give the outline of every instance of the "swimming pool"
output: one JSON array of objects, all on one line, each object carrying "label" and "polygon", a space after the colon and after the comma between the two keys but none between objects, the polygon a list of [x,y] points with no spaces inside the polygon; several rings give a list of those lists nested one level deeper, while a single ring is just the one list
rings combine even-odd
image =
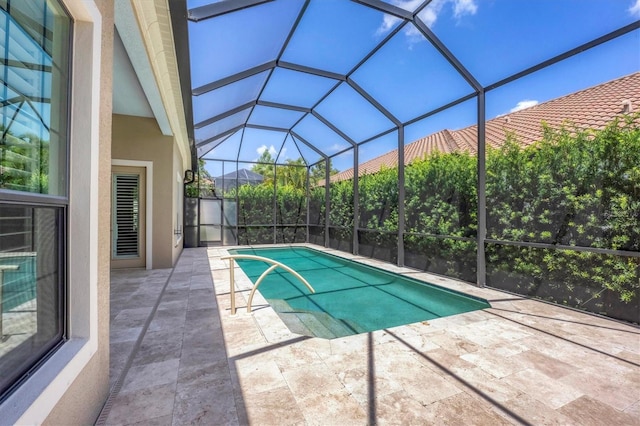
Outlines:
[{"label": "swimming pool", "polygon": [[[312,294],[304,285],[291,274],[279,268],[267,275],[258,290],[283,320],[292,332],[324,338],[333,338],[362,333],[473,311],[490,307],[488,301],[366,265],[306,247],[283,247],[279,248],[254,248],[229,250],[229,254],[246,254],[266,257],[280,262],[296,271],[314,287],[316,293]],[[270,264],[253,260],[237,260],[240,267],[254,283]]]}]

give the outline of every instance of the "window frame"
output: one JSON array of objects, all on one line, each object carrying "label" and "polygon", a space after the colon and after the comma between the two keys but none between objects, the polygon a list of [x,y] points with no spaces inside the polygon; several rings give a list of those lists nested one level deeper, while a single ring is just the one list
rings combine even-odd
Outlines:
[{"label": "window frame", "polygon": [[[55,195],[0,188],[0,205],[22,207],[34,209],[44,208],[54,210],[56,223],[55,236],[57,280],[56,284],[57,298],[55,317],[58,325],[55,335],[33,353],[27,352],[28,366],[22,370],[18,374],[14,374],[0,390],[0,405],[6,400],[58,349],[68,340],[69,326],[68,322],[67,301],[68,288],[67,271],[69,266],[68,245],[68,215],[70,196],[71,127],[72,99],[72,89],[74,78],[73,70],[74,56],[74,19],[63,0],[44,0],[48,3],[52,1],[57,4],[54,10],[62,12],[59,19],[66,18],[69,25],[66,44],[66,74],[68,78],[68,83],[65,91],[59,94],[59,101],[64,101],[65,119],[60,121],[65,126],[64,137],[58,141],[58,148],[61,152],[56,162],[64,158],[64,169],[56,171],[58,175],[64,174],[64,182],[63,195]],[[52,98],[50,108],[61,107],[56,102],[55,106]],[[51,129],[50,133],[63,133],[58,129]],[[15,348],[20,350],[23,343]],[[13,19],[15,26],[20,24]],[[31,341],[35,335],[26,340]]]},{"label": "window frame", "polygon": [[[90,362],[95,362],[98,351],[108,353],[108,308],[99,303],[99,293],[106,291],[108,299],[108,260],[104,263],[105,254],[100,248],[100,229],[107,215],[101,212],[102,202],[99,197],[100,177],[110,168],[108,155],[110,151],[108,144],[100,144],[101,139],[108,138],[108,133],[100,118],[108,115],[102,107],[103,87],[102,76],[111,65],[109,57],[103,58],[103,50],[109,53],[109,45],[103,43],[103,15],[95,0],[79,2],[72,0],[57,0],[71,20],[69,65],[71,69],[68,98],[69,113],[67,117],[67,197],[36,194],[25,195],[16,191],[2,190],[0,196],[5,201],[20,203],[28,202],[61,205],[65,213],[60,230],[64,235],[63,252],[65,256],[61,277],[66,281],[63,301],[66,341],[39,362],[39,366],[0,404],[0,418],[11,424],[42,424],[76,380],[80,378]],[[103,319],[105,310],[107,321],[99,327],[99,318]],[[106,282],[107,286],[99,287],[98,282]],[[107,24],[111,18],[105,17]]]}]

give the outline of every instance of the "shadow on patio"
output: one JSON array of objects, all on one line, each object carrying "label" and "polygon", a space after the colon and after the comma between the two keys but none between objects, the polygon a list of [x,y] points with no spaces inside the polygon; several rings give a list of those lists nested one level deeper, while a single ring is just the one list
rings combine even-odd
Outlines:
[{"label": "shadow on patio", "polygon": [[256,293],[256,305],[265,305],[248,315],[242,307],[249,281],[239,270],[235,271],[240,311],[232,318],[229,313],[229,266],[219,258],[227,252],[220,248],[185,249],[175,269],[112,271],[111,373],[112,393],[97,424],[494,424],[637,424],[640,417],[640,331],[635,327],[527,299],[405,269],[401,272],[488,299],[493,308],[329,341],[291,333],[264,300]]}]

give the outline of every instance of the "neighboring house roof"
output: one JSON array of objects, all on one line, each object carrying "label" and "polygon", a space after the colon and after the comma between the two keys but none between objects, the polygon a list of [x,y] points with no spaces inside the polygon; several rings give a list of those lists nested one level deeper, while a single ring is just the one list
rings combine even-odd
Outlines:
[{"label": "neighboring house roof", "polygon": [[[526,146],[542,139],[542,121],[552,127],[557,128],[564,124],[581,128],[602,129],[616,117],[626,113],[640,111],[640,71],[627,76],[536,105],[519,111],[496,117],[486,122],[486,146],[498,147],[504,143],[507,134],[514,133],[519,143]],[[477,124],[458,130],[443,130],[417,140],[405,146],[405,165],[436,151],[447,153],[457,151],[477,152]],[[374,173],[385,167],[396,167],[398,162],[398,153],[396,149],[359,165],[359,175]],[[331,176],[331,182],[353,179],[354,172],[352,168]]]},{"label": "neighboring house roof", "polygon": [[223,180],[235,180],[237,179],[242,181],[261,182],[264,180],[263,176],[257,173],[251,171],[247,169],[239,169],[239,170],[228,173],[222,176],[217,177],[213,178],[217,181]]}]

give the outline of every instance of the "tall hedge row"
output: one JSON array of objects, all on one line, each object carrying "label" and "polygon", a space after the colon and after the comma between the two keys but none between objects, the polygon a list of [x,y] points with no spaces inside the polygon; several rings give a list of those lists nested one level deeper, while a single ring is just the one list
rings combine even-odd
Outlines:
[{"label": "tall hedge row", "polygon": [[[501,241],[534,243],[640,252],[640,142],[639,115],[615,121],[601,131],[584,130],[568,127],[558,129],[544,128],[542,140],[524,148],[512,134],[500,148],[486,150],[487,239],[497,241],[486,244],[487,278],[489,285],[526,295],[536,296],[562,304],[605,314],[639,323],[640,258],[582,251],[502,244]],[[472,281],[476,281],[477,189],[477,161],[473,154],[461,152],[446,154],[436,152],[405,167],[405,263],[410,266]],[[361,253],[392,261],[397,251],[398,207],[397,168],[387,168],[359,178],[359,243]],[[352,239],[353,217],[353,181],[340,181],[330,185],[330,224],[344,229],[332,229],[331,237],[334,245],[348,247]],[[246,186],[240,189],[241,224],[269,223],[273,215],[273,189]],[[284,206],[278,222],[304,223],[303,209],[304,191],[292,192],[284,188],[277,190],[278,206]],[[324,222],[325,188],[317,187],[310,190],[310,224],[323,226]]]}]

